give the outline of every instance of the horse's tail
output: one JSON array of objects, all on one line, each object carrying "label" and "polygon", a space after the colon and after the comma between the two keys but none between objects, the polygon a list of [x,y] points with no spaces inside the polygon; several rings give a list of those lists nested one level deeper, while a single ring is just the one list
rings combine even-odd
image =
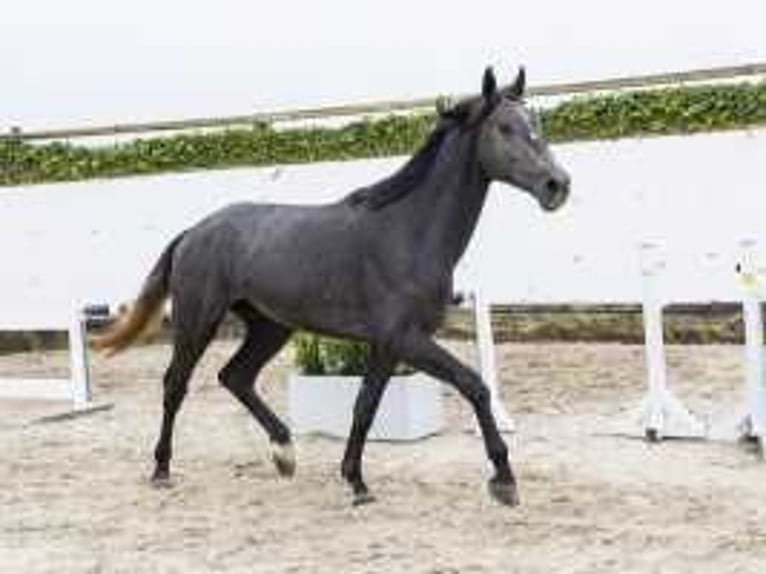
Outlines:
[{"label": "horse's tail", "polygon": [[147,336],[159,328],[161,321],[163,304],[169,295],[169,281],[174,251],[184,234],[182,233],[173,240],[166,248],[145,280],[139,295],[133,305],[103,332],[90,338],[90,345],[93,349],[103,350],[109,357],[122,351],[138,339]]}]

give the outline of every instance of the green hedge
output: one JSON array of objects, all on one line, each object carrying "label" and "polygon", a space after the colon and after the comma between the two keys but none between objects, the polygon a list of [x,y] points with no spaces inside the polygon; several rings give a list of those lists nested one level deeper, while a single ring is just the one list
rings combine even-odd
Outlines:
[{"label": "green hedge", "polygon": [[[433,122],[433,115],[424,114],[405,117],[393,116],[383,119],[358,122],[341,128],[306,128],[275,130],[267,125],[256,125],[251,128],[163,137],[93,148],[58,142],[41,145],[5,140],[0,143],[0,185],[7,185],[249,165],[267,165],[350,159],[409,154],[421,142]],[[619,138],[633,136],[688,133],[742,128],[766,124],[766,82],[746,84],[673,88],[576,98],[541,112],[545,136],[553,142]]]},{"label": "green hedge", "polygon": [[[300,333],[292,339],[295,351],[294,362],[300,374],[309,375],[348,376],[360,376],[365,375],[369,351],[368,345],[363,342],[327,337],[306,333]],[[395,375],[405,375],[410,374],[414,371],[405,364],[399,364],[395,371]]]},{"label": "green hedge", "polygon": [[364,374],[367,362],[368,348],[365,343],[317,336],[310,334],[300,334],[293,338],[295,353],[295,364],[301,374],[310,375],[325,375],[356,376]]}]

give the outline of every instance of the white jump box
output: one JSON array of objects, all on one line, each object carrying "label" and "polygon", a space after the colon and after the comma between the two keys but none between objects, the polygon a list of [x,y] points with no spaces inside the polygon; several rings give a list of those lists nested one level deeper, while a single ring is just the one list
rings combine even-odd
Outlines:
[{"label": "white jump box", "polygon": [[[440,432],[444,426],[440,383],[422,374],[418,373],[413,375],[392,377],[387,387],[369,433],[370,440],[405,441],[421,439]],[[338,438],[346,438],[351,427],[354,405],[362,377],[292,375],[289,381],[289,410],[293,430],[299,434],[316,433]]]}]

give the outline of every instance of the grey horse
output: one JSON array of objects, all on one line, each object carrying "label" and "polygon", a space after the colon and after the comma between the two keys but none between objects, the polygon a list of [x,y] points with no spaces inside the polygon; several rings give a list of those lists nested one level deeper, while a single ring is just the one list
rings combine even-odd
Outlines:
[{"label": "grey horse", "polygon": [[295,467],[290,430],[256,393],[254,381],[265,364],[287,343],[295,329],[365,341],[369,346],[368,368],[354,406],[353,419],[341,467],[342,477],[352,486],[355,504],[373,500],[362,476],[362,456],[366,437],[390,376],[400,361],[452,385],[473,407],[494,472],[488,486],[492,497],[507,505],[518,504],[517,488],[506,445],[493,418],[488,390],[478,374],[460,362],[433,340],[453,292],[453,273],[472,236],[492,181],[506,182],[531,194],[546,212],[560,208],[569,196],[570,178],[554,158],[523,100],[525,77],[523,67],[510,87],[499,88],[492,68],[485,69],[481,94],[440,110],[435,127],[423,145],[395,174],[373,185],[356,190],[335,203],[317,206],[239,203],[221,209],[179,234],[164,250],[129,311],[92,341],[93,346],[114,354],[141,336],[160,314],[167,298],[172,299],[173,353],[164,377],[164,412],[155,454],[154,483],[168,482],[174,420],[184,398],[192,372],[228,310],[241,319],[247,328],[243,343],[218,375],[221,382],[250,412],[269,435],[278,472],[291,476]]}]

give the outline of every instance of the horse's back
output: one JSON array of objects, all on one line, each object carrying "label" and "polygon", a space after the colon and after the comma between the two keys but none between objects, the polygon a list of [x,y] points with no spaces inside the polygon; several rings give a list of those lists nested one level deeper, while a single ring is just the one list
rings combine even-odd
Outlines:
[{"label": "horse's back", "polygon": [[236,300],[245,300],[276,317],[284,317],[286,322],[292,322],[293,316],[307,314],[304,304],[342,305],[354,298],[354,276],[358,276],[362,262],[357,220],[352,209],[343,204],[316,206],[252,203],[236,203],[213,213],[188,230],[178,247],[174,258],[171,288],[174,298],[193,292],[198,298],[229,306]]},{"label": "horse's back", "polygon": [[246,202],[239,202],[222,208],[212,213],[185,231],[175,255],[174,266],[182,270],[188,266],[205,268],[208,274],[216,267],[238,265],[260,253],[273,250],[275,246],[284,243],[286,238],[295,237],[305,225],[321,213],[321,208],[310,206],[303,206]]}]

